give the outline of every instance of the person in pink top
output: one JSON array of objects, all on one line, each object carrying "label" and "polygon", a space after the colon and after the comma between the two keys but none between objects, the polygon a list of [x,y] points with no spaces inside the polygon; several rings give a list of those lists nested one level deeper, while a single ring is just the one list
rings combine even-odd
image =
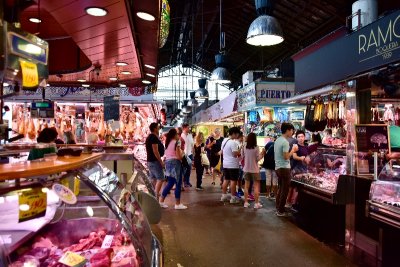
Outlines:
[{"label": "person in pink top", "polygon": [[260,188],[260,172],[258,164],[258,161],[262,159],[265,153],[265,148],[260,152],[257,145],[256,134],[251,132],[247,137],[247,141],[246,145],[242,149],[242,154],[244,158],[243,162],[244,162],[243,170],[244,174],[245,181],[244,200],[245,202],[243,207],[248,208],[250,205],[248,201],[248,194],[251,180],[254,182],[254,187],[255,201],[254,208],[258,209],[262,207],[261,203],[259,202]]}]

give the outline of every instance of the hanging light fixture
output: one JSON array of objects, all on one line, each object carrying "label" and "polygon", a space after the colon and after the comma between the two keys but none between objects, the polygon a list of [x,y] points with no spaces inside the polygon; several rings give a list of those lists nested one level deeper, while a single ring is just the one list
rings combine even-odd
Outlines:
[{"label": "hanging light fixture", "polygon": [[195,92],[190,92],[190,99],[188,101],[187,106],[192,107],[194,108],[198,106],[198,102],[195,98]]},{"label": "hanging light fixture", "polygon": [[200,88],[196,90],[195,94],[195,98],[198,99],[207,99],[209,96],[209,94],[206,88],[205,88],[207,80],[208,79],[203,78],[198,80],[199,87]]},{"label": "hanging light fixture", "polygon": [[215,60],[217,68],[212,72],[210,80],[221,84],[227,84],[231,82],[230,79],[230,74],[227,68],[226,69],[227,62],[224,49],[225,49],[225,34],[222,30],[222,0],[220,0],[220,53],[215,56]]},{"label": "hanging light fixture", "polygon": [[188,100],[184,100],[183,103],[182,108],[182,112],[185,114],[190,114],[192,111],[191,107],[189,107],[187,106],[188,102]]},{"label": "hanging light fixture", "polygon": [[246,42],[251,45],[258,46],[270,46],[278,44],[284,41],[283,32],[281,27],[277,19],[271,15],[273,7],[273,0],[255,0],[255,3],[258,16],[251,24],[248,31]]}]

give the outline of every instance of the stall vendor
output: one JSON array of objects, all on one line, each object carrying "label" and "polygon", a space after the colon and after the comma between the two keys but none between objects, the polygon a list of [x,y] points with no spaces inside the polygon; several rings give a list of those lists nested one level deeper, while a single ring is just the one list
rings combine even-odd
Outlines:
[{"label": "stall vendor", "polygon": [[[54,128],[45,128],[40,132],[38,137],[37,140],[38,143],[47,144],[55,144],[55,141],[57,138],[58,134],[56,129]],[[43,158],[45,154],[57,153],[55,145],[43,148],[35,148],[31,149],[30,154],[29,152],[28,160],[34,160],[38,159]]]}]

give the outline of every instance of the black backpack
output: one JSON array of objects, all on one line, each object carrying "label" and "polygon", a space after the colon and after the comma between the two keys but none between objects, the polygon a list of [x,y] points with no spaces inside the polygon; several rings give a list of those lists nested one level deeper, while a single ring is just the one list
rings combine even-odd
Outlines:
[{"label": "black backpack", "polygon": [[262,167],[266,169],[275,170],[274,147],[274,142],[271,141],[265,145],[265,150],[266,152],[264,156],[264,160],[262,166]]}]

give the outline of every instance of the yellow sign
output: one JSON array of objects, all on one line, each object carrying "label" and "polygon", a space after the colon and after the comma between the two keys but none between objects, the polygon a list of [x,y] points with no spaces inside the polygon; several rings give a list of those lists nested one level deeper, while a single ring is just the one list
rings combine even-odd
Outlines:
[{"label": "yellow sign", "polygon": [[77,197],[79,195],[80,189],[80,181],[76,176],[74,179],[74,193]]},{"label": "yellow sign", "polygon": [[22,72],[22,76],[23,80],[22,83],[23,87],[32,88],[30,87],[35,87],[39,85],[39,78],[37,66],[35,63],[30,62],[21,60],[20,63]]},{"label": "yellow sign", "polygon": [[85,257],[79,255],[79,254],[72,252],[68,251],[60,258],[59,263],[61,263],[71,267],[79,266],[83,266],[83,265],[86,261]]},{"label": "yellow sign", "polygon": [[32,188],[34,189],[24,190],[19,193],[19,222],[21,222],[40,217],[44,216],[46,212],[47,204],[47,193],[43,193],[42,188]]}]

